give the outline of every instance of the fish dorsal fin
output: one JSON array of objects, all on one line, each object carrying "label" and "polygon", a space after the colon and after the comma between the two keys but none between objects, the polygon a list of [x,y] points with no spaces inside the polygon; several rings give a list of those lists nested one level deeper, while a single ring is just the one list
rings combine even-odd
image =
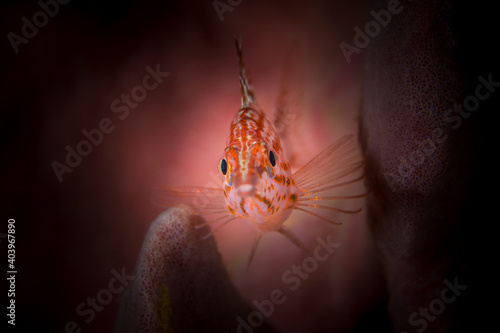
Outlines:
[{"label": "fish dorsal fin", "polygon": [[244,64],[242,55],[241,38],[239,41],[235,37],[235,41],[239,63],[239,74],[241,93],[242,108],[250,106],[250,104],[256,104],[256,103],[252,86]]},{"label": "fish dorsal fin", "polygon": [[305,82],[306,76],[304,54],[303,48],[297,39],[291,43],[288,49],[284,63],[279,92],[273,118],[273,124],[276,131],[280,138],[284,148],[287,153],[288,162],[294,167],[298,165],[306,162],[302,153],[306,148],[304,142],[302,127],[300,127],[304,119],[303,111],[305,103],[305,95],[304,90],[308,87]]}]

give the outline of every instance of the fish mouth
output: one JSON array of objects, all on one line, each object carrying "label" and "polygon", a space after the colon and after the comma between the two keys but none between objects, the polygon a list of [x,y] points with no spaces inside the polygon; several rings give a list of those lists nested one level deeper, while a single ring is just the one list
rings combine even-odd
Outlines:
[{"label": "fish mouth", "polygon": [[238,186],[236,190],[236,194],[237,193],[239,197],[244,198],[252,196],[256,193],[257,189],[257,187],[251,184],[243,184],[239,186]]},{"label": "fish mouth", "polygon": [[253,196],[258,192],[259,188],[259,183],[260,177],[254,173],[243,175],[238,175],[234,180],[233,185],[237,195],[241,198],[245,198]]}]

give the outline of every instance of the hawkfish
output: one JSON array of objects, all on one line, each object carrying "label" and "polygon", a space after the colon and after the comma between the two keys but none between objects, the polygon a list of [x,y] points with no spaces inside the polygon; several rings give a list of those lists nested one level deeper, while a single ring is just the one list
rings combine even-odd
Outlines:
[{"label": "hawkfish", "polygon": [[364,178],[364,161],[357,146],[354,135],[345,135],[329,146],[297,171],[293,172],[276,128],[283,126],[286,106],[280,102],[273,123],[269,120],[256,101],[253,89],[243,59],[241,43],[235,39],[239,65],[239,78],[241,93],[241,105],[230,125],[229,135],[223,152],[217,167],[221,177],[220,187],[163,186],[159,188],[154,202],[163,206],[183,206],[195,215],[200,215],[206,218],[205,222],[194,226],[198,229],[219,224],[203,238],[209,237],[233,220],[243,219],[258,233],[251,250],[248,262],[249,267],[263,235],[271,231],[279,232],[304,251],[310,253],[303,243],[283,225],[289,218],[293,210],[302,211],[330,224],[337,225],[343,224],[321,214],[321,211],[348,214],[360,213],[361,209],[350,210],[334,207],[334,203],[343,200],[363,198],[367,193],[351,195],[331,195],[330,191],[359,182]]}]

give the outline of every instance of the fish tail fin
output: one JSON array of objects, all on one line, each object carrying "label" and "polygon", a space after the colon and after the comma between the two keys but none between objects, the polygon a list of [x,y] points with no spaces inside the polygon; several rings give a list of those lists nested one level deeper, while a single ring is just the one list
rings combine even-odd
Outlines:
[{"label": "fish tail fin", "polygon": [[[347,214],[354,214],[360,212],[361,208],[351,210],[338,208],[333,206],[334,203],[343,200],[358,199],[367,196],[369,192],[365,188],[361,194],[358,186],[356,189],[356,193],[352,194],[344,190],[349,186],[354,186],[362,181],[365,177],[364,170],[365,163],[360,150],[357,145],[353,135],[345,135],[327,148],[294,174],[293,177],[297,187],[297,199],[291,208],[305,212],[329,223],[337,225],[342,223],[330,219],[316,213],[315,210],[326,212],[333,212]],[[335,192],[340,189],[345,192],[340,193]]]},{"label": "fish tail fin", "polygon": [[247,72],[243,59],[241,42],[241,38],[238,40],[235,36],[235,41],[237,53],[239,61],[239,76],[241,92],[241,97],[242,107],[248,107],[252,104],[256,104],[256,103],[252,86],[251,81]]}]

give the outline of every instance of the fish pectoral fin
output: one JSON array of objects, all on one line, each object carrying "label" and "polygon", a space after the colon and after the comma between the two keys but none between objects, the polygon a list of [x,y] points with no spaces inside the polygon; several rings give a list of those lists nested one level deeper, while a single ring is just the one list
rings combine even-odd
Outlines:
[{"label": "fish pectoral fin", "polygon": [[211,215],[219,213],[228,213],[227,206],[224,195],[224,190],[220,188],[196,187],[186,186],[162,186],[154,188],[155,192],[151,200],[154,204],[166,207],[181,206],[187,206],[193,214],[202,215]]},{"label": "fish pectoral fin", "polygon": [[289,240],[296,246],[301,249],[304,253],[310,256],[313,256],[312,252],[305,246],[303,242],[298,239],[291,231],[283,226],[281,226],[281,228],[277,230],[278,232],[284,236]]},{"label": "fish pectoral fin", "polygon": [[262,238],[263,234],[260,230],[255,241],[252,247],[249,257],[247,265],[247,270],[248,270],[253,260],[255,253],[260,242]]},{"label": "fish pectoral fin", "polygon": [[[324,217],[313,212],[311,209],[319,209],[325,211],[334,211],[340,213],[351,214],[358,213],[362,209],[356,209],[352,210],[336,208],[332,206],[334,200],[354,199],[362,198],[368,194],[367,189],[359,190],[359,184],[356,188],[357,193],[351,195],[346,188],[350,185],[353,185],[362,181],[365,177],[364,168],[365,163],[360,150],[355,140],[353,135],[346,135],[341,138],[332,144],[314,158],[302,168],[292,175],[297,189],[297,198],[292,207],[292,209],[300,210],[334,224],[342,224]],[[345,193],[337,193],[340,188]],[[322,204],[318,204],[317,201],[322,201]]]},{"label": "fish pectoral fin", "polygon": [[187,209],[191,214],[205,217],[205,222],[194,226],[195,229],[201,229],[210,226],[212,229],[202,239],[208,238],[230,222],[240,217],[231,212],[228,208],[224,195],[224,190],[220,188],[197,187],[185,186],[161,186],[156,189],[156,194],[152,197],[152,202],[158,205],[168,207],[181,206]]}]

